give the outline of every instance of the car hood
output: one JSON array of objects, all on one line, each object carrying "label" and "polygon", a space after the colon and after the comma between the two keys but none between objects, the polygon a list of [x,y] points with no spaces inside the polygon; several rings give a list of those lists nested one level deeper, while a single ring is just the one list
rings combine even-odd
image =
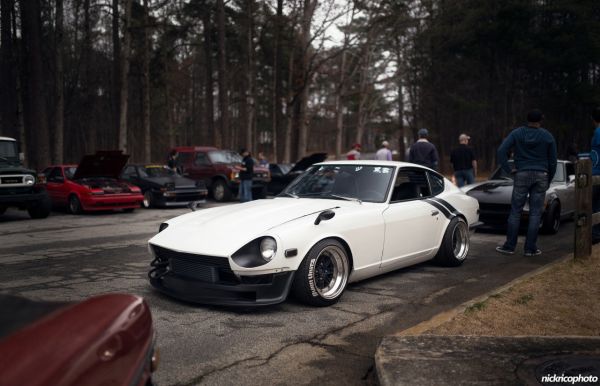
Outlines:
[{"label": "car hood", "polygon": [[35,175],[38,173],[33,170],[22,167],[23,166],[12,165],[0,162],[0,175],[19,174],[30,174]]},{"label": "car hood", "polygon": [[481,203],[510,203],[513,189],[513,180],[498,179],[500,180],[490,180],[470,185],[462,189],[466,192],[466,194],[477,199]]},{"label": "car hood", "polygon": [[231,205],[196,211],[167,221],[169,227],[148,241],[152,244],[183,252],[193,253],[216,256],[229,256],[250,241],[269,233],[274,228],[283,224],[308,215],[315,215],[324,210],[343,206],[361,205],[354,202],[323,199],[312,199],[277,198],[273,199],[252,201],[247,203]]},{"label": "car hood", "polygon": [[292,167],[288,173],[289,174],[296,172],[304,171],[315,163],[319,163],[325,161],[327,158],[327,153],[315,153],[301,159]]},{"label": "car hood", "polygon": [[122,154],[122,151],[99,151],[92,155],[85,155],[79,164],[73,176],[73,180],[76,180],[84,178],[103,177],[118,179],[120,174],[130,155]]},{"label": "car hood", "polygon": [[167,176],[163,177],[146,177],[142,179],[149,182],[160,186],[164,186],[171,185],[176,187],[174,188],[192,188],[196,187],[196,182],[188,178],[177,176]]}]

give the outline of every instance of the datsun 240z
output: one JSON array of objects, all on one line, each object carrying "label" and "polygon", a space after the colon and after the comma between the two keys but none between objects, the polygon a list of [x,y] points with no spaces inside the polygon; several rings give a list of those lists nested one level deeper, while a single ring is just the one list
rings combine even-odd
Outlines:
[{"label": "datsun 240z", "polygon": [[292,183],[276,198],[196,211],[172,219],[160,225],[159,233],[148,242],[153,258],[148,278],[155,288],[173,297],[196,303],[230,305],[265,305],[283,302],[290,293],[305,303],[317,306],[328,306],[339,300],[347,284],[431,259],[444,266],[458,266],[466,259],[469,249],[470,229],[478,225],[478,201],[465,194],[437,172],[414,164],[386,161],[331,161],[314,165]]}]

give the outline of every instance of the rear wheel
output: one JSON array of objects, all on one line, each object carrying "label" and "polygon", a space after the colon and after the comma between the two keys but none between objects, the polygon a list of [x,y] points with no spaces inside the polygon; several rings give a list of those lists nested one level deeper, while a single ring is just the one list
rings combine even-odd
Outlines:
[{"label": "rear wheel", "polygon": [[215,201],[220,202],[229,201],[231,198],[231,191],[224,180],[220,179],[213,182],[211,189],[212,194]]},{"label": "rear wheel", "polygon": [[338,241],[331,239],[325,239],[313,246],[301,264],[295,276],[292,290],[294,295],[301,301],[310,305],[317,306],[328,306],[337,302],[340,298],[346,286],[350,271],[349,259],[344,248]]},{"label": "rear wheel", "polygon": [[45,197],[32,204],[27,208],[30,217],[36,219],[40,219],[48,217],[50,213],[51,209],[51,202],[49,197]]},{"label": "rear wheel", "polygon": [[551,203],[551,204],[542,222],[541,227],[542,232],[548,234],[556,234],[560,227],[560,205],[555,201]]},{"label": "rear wheel", "polygon": [[78,215],[76,214],[81,214],[83,210],[82,209],[81,203],[77,196],[72,194],[69,198],[68,203],[68,208],[70,213],[73,214]]},{"label": "rear wheel", "polygon": [[434,261],[443,266],[458,266],[462,264],[468,254],[470,243],[470,239],[469,230],[466,222],[461,217],[454,217],[451,221],[446,229],[440,248],[434,259]]}]

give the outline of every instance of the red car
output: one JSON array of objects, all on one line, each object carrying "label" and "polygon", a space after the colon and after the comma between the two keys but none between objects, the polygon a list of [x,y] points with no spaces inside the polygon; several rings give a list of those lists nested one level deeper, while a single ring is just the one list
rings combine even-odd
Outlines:
[{"label": "red car", "polygon": [[76,304],[34,302],[20,297],[0,294],[0,304],[14,311],[3,313],[0,317],[0,385],[56,386],[95,385],[131,385],[140,386],[152,384],[151,375],[156,368],[158,359],[155,349],[155,333],[149,308],[145,301],[138,296],[123,294],[109,294],[95,297]]},{"label": "red car", "polygon": [[140,188],[118,178],[129,157],[120,151],[100,151],[93,155],[85,155],[79,165],[57,165],[48,167],[42,172],[46,175],[47,185],[47,190],[53,205],[67,208],[69,212],[76,214],[87,211],[115,210],[119,209],[130,212],[139,207],[144,199]]}]

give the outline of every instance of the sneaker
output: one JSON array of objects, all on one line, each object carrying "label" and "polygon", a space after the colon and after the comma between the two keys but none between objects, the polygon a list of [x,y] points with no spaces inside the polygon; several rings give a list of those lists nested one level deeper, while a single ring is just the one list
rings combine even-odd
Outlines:
[{"label": "sneaker", "polygon": [[512,250],[508,249],[503,246],[497,246],[496,249],[496,251],[502,254],[507,255],[512,255],[514,254],[514,250]]},{"label": "sneaker", "polygon": [[527,257],[537,256],[542,254],[542,251],[538,249],[534,250],[536,251],[525,251],[524,255]]}]

